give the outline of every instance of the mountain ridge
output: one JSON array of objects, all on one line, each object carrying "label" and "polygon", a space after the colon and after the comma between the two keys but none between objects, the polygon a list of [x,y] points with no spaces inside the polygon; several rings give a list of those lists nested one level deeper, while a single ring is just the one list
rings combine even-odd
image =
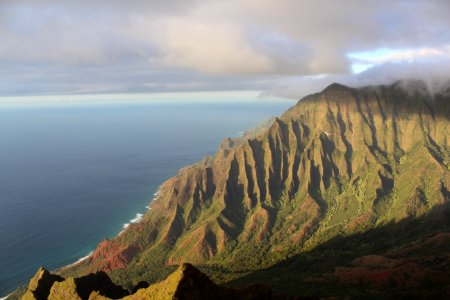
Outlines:
[{"label": "mountain ridge", "polygon": [[[269,128],[255,135],[235,141],[225,140],[215,155],[182,169],[173,177],[162,184],[157,197],[140,223],[131,225],[117,237],[102,242],[88,259],[60,271],[61,275],[79,276],[98,271],[107,271],[114,281],[129,287],[143,280],[154,282],[164,279],[177,265],[187,262],[200,266],[217,282],[230,282],[277,264],[294,256],[309,252],[338,237],[359,234],[405,220],[422,218],[431,214],[445,220],[435,226],[423,226],[417,238],[441,231],[448,231],[447,215],[433,210],[438,207],[446,207],[450,201],[450,88],[436,94],[428,94],[425,83],[417,81],[405,84],[400,82],[384,86],[353,88],[335,83],[318,93],[305,97],[275,120]],[[398,248],[407,241],[399,231]]]},{"label": "mountain ridge", "polygon": [[[350,182],[355,189],[353,198],[360,196],[358,219],[353,220],[352,226],[357,227],[370,221],[374,215],[383,215],[389,202],[395,205],[395,195],[388,199],[389,193],[393,191],[394,177],[406,163],[406,153],[413,149],[420,163],[432,163],[436,169],[424,168],[435,179],[430,182],[418,182],[416,202],[410,205],[409,212],[404,211],[401,217],[426,211],[427,204],[420,200],[424,197],[437,204],[445,200],[441,194],[433,192],[433,185],[448,191],[449,140],[445,133],[449,132],[448,121],[448,109],[436,109],[445,98],[436,98],[433,103],[421,96],[405,94],[396,84],[386,87],[354,89],[334,83],[321,92],[304,98],[275,121],[267,131],[258,137],[247,139],[236,147],[219,149],[214,157],[184,168],[174,177],[162,184],[158,197],[140,224],[135,224],[111,242],[103,242],[88,260],[92,270],[112,270],[125,267],[139,253],[156,247],[155,251],[174,248],[164,261],[169,265],[187,261],[198,264],[211,260],[227,251],[234,240],[238,239],[238,243],[259,242],[270,236],[272,245],[307,243],[307,237],[319,230],[327,231],[323,223],[338,224],[328,212],[343,206],[332,200],[344,192],[344,186]],[[291,200],[300,196],[295,210]],[[285,230],[293,235],[291,239],[284,239]],[[286,219],[279,217],[280,210],[285,210]],[[378,222],[392,218],[384,215]],[[294,220],[287,227],[285,220]],[[413,113],[419,115],[408,120]],[[404,170],[412,173],[411,167]],[[366,201],[370,196],[372,203]]]}]

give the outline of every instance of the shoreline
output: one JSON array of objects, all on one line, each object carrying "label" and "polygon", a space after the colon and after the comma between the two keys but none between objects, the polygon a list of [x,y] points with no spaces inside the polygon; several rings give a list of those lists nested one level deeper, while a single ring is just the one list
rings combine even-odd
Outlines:
[{"label": "shoreline", "polygon": [[[165,190],[162,183],[158,189],[158,184],[154,184],[151,181],[151,188],[146,190],[145,194],[138,193],[140,199],[136,199],[140,202],[143,200],[147,202],[144,209],[139,202],[134,213],[132,208],[129,212],[132,217],[129,221],[125,222],[119,219],[119,224],[116,223],[116,226],[110,226],[114,230],[109,231],[113,234],[108,233],[100,237],[97,241],[94,239],[92,239],[93,248],[89,247],[83,248],[78,252],[79,256],[75,255],[71,256],[73,258],[66,259],[60,266],[56,265],[56,268],[52,269],[61,272],[60,270],[65,270],[67,273],[67,269],[74,268],[74,266],[87,264],[91,261],[85,261],[92,258],[93,251],[89,251],[97,248],[99,242],[106,237],[111,237],[111,239],[115,239],[121,234],[123,234],[124,230],[123,225],[127,223],[135,223],[130,221],[133,220],[137,217],[136,211],[139,213],[142,211],[145,211],[143,215],[149,211],[154,201],[158,200],[162,201],[165,196]],[[163,183],[171,178],[176,174],[177,170],[181,169],[187,165],[194,164],[190,163],[187,164],[183,163],[183,166],[177,167],[169,177],[169,178],[164,177],[160,177],[159,173],[156,172],[157,176],[154,179],[161,178],[157,181],[163,182]],[[253,111],[250,119],[244,123],[248,123],[255,118],[259,121],[261,119],[261,116],[257,117],[259,114],[253,117]],[[237,134],[239,136],[243,133],[235,130],[233,125],[233,130],[234,134],[230,133],[230,137]],[[205,155],[203,147],[202,146],[201,152],[203,153],[200,158],[193,160],[196,161],[201,160]],[[272,105],[266,107],[270,109],[270,113],[271,114],[267,113],[267,117],[273,115]],[[266,108],[260,110],[257,110],[262,115],[266,114]],[[2,300],[9,296],[0,295],[0,300]],[[239,128],[248,128],[254,125],[248,126],[239,126]],[[217,150],[215,146],[211,151],[213,153]],[[196,153],[187,155],[185,155],[190,157]],[[49,261],[55,258],[56,257],[50,257]],[[140,219],[136,219],[136,223],[140,221]],[[30,273],[32,277],[35,273],[31,274],[32,270]],[[153,215],[153,211],[149,213]],[[64,254],[60,256],[60,257],[64,257]],[[141,199],[141,195],[144,196]],[[153,194],[152,192],[156,190]],[[279,106],[281,107],[281,105],[276,105]],[[217,141],[220,143],[220,140]],[[256,121],[253,122],[256,123]]]},{"label": "shoreline", "polygon": [[90,251],[89,254],[80,258],[76,261],[70,264],[57,269],[55,271],[63,270],[64,269],[75,265],[82,262],[92,256],[93,252],[94,251]]},{"label": "shoreline", "polygon": [[[146,211],[143,213],[136,213],[135,217],[131,219],[126,223],[125,222],[122,226],[123,228],[119,233],[115,234],[113,238],[114,238],[124,233],[127,228],[128,228],[130,224],[134,224],[140,222],[148,211],[151,210],[151,203],[156,200],[158,199],[158,195],[160,191],[161,187],[160,185],[158,189],[153,195],[154,197],[152,200],[149,204],[145,206]],[[91,251],[86,255],[67,265],[51,270],[51,272],[59,272],[83,262],[84,261],[88,259],[93,255],[94,251],[95,250]],[[0,296],[0,300],[6,300],[14,291],[4,296]],[[16,290],[22,285],[18,285],[15,289]],[[29,281],[25,283],[25,285],[28,285]]]},{"label": "shoreline", "polygon": [[[114,238],[123,234],[128,227],[132,224],[135,224],[140,222],[148,211],[151,210],[151,203],[159,198],[158,197],[158,196],[161,190],[161,184],[153,195],[155,196],[149,204],[145,206],[146,210],[144,213],[136,213],[135,217],[131,219],[126,223],[125,222],[122,226],[123,229],[112,238]],[[80,258],[74,262],[54,270],[56,272],[64,270],[68,268],[76,265],[86,260],[92,256],[94,252],[94,250],[90,251],[87,255]],[[0,298],[0,300],[5,300],[9,295],[3,298]]]}]

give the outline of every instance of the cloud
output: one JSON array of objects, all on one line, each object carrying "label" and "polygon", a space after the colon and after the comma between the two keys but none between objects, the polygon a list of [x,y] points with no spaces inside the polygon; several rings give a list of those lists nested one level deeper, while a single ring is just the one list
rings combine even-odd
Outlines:
[{"label": "cloud", "polygon": [[[391,62],[410,62],[426,59],[446,59],[450,54],[450,17],[450,2],[445,0],[403,0],[395,1],[347,0],[343,1],[327,0],[205,0],[170,0],[166,1],[142,0],[57,1],[5,0],[0,2],[0,68],[11,73],[0,86],[0,93],[20,93],[20,85],[40,93],[54,89],[89,92],[134,89],[164,89],[188,87],[212,89],[241,87],[244,82],[251,88],[265,84],[267,89],[279,81],[291,82],[300,75],[304,81],[315,81],[318,75],[338,76],[351,73],[353,63],[368,66],[385,64]],[[392,52],[373,57],[376,49],[388,49]]]},{"label": "cloud", "polygon": [[208,24],[185,18],[169,18],[167,19],[159,20],[149,28],[156,28],[151,31],[152,40],[155,41],[156,47],[161,54],[161,58],[163,63],[170,66],[188,68],[198,70],[206,73],[219,74],[241,74],[250,73],[255,74],[268,73],[272,72],[274,67],[271,60],[265,55],[258,52],[254,48],[247,44],[245,39],[241,34],[238,28],[221,24]]},{"label": "cloud", "polygon": [[319,92],[332,83],[337,82],[352,87],[359,87],[375,85],[382,85],[391,84],[397,81],[414,81],[418,80],[423,81],[426,85],[430,94],[436,93],[448,88],[450,85],[450,57],[445,59],[433,60],[404,61],[395,63],[387,62],[376,66],[358,74],[339,74],[319,76],[308,76],[284,78],[274,83],[271,89],[264,92],[269,94],[283,97],[299,99],[309,94]]}]

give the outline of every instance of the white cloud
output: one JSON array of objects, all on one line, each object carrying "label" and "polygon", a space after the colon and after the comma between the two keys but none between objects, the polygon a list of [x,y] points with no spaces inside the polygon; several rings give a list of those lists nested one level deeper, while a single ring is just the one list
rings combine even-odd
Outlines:
[{"label": "white cloud", "polygon": [[[321,74],[351,74],[352,65],[377,65],[389,62],[410,62],[427,59],[443,59],[449,55],[450,27],[450,1],[442,0],[381,0],[377,1],[367,0],[229,0],[225,1],[211,0],[168,1],[142,0],[57,1],[5,0],[0,2],[0,68],[12,72],[17,81],[4,81],[0,87],[0,92],[20,92],[21,83],[38,86],[38,82],[54,81],[54,88],[80,84],[86,92],[96,87],[86,81],[97,82],[98,90],[139,88],[164,88],[164,83],[157,79],[157,74],[166,79],[165,86],[208,88],[208,84],[236,87],[245,82],[253,87],[267,85],[275,79],[289,81],[292,76],[311,76]],[[383,56],[352,57],[347,54],[370,52],[380,48],[403,49]],[[20,76],[19,70],[23,67],[37,76],[34,80]],[[65,73],[67,77],[52,78],[51,70]],[[183,82],[172,82],[177,72],[184,74]],[[189,84],[189,71],[192,79]]]},{"label": "white cloud", "polygon": [[425,82],[430,92],[436,92],[443,88],[448,88],[450,80],[450,57],[445,59],[407,62],[400,62],[394,63],[388,62],[369,69],[358,74],[340,74],[316,76],[308,76],[284,78],[275,83],[267,93],[273,95],[298,99],[309,94],[320,91],[332,83],[336,82],[353,87],[358,87],[374,85],[383,85],[390,84],[397,81],[412,81],[419,80]]},{"label": "white cloud", "polygon": [[219,23],[206,23],[184,18],[165,18],[151,23],[150,37],[155,43],[156,47],[160,52],[163,63],[170,66],[194,69],[207,73],[222,74],[268,73],[272,72],[274,67],[269,57],[252,48],[241,34],[238,28]]}]

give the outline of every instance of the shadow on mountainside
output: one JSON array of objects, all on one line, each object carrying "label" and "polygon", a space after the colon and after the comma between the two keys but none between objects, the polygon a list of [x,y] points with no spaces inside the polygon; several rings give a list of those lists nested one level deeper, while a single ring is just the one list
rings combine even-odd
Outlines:
[{"label": "shadow on mountainside", "polygon": [[307,252],[297,255],[266,269],[254,272],[227,284],[235,289],[215,284],[204,274],[189,264],[182,264],[176,272],[157,284],[140,283],[130,295],[129,291],[113,283],[106,274],[101,272],[77,278],[64,278],[50,274],[44,269],[40,269],[30,283],[29,288],[23,299],[52,299],[118,299],[129,295],[128,299],[303,299],[433,299],[450,299],[450,202],[434,207],[427,215],[417,218],[409,218],[396,223],[390,223],[371,229],[359,234],[335,237]]},{"label": "shadow on mountainside", "polygon": [[[359,88],[354,88],[336,83],[331,84],[320,93],[309,95],[299,101],[304,102],[312,102],[317,101],[318,97],[325,96],[328,102],[339,102],[343,104],[349,101],[356,101],[360,110],[366,112],[367,104],[375,100],[379,109],[372,113],[380,114],[385,117],[388,113],[393,112],[398,116],[403,115],[419,115],[430,116],[435,120],[439,119],[450,120],[450,107],[449,103],[450,95],[450,86],[437,92],[431,92],[424,82],[411,80],[406,82],[400,81],[394,83],[390,85],[370,86]],[[295,110],[295,106],[289,110]]]},{"label": "shadow on mountainside", "polygon": [[417,218],[411,218],[382,225],[358,234],[335,237],[309,251],[296,255],[269,268],[254,272],[227,283],[231,286],[240,286],[249,284],[262,283],[269,285],[275,292],[290,295],[363,299],[406,299],[410,297],[417,299],[450,299],[450,202],[433,208],[427,215]]}]

